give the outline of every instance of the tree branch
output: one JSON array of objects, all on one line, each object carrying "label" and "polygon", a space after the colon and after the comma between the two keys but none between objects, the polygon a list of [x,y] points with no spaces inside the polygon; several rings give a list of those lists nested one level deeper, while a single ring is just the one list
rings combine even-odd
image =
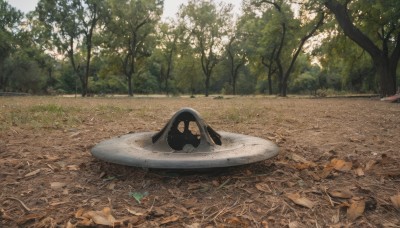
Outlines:
[{"label": "tree branch", "polygon": [[325,0],[324,4],[334,15],[340,26],[343,30],[346,36],[347,36],[356,43],[362,48],[366,50],[371,56],[378,56],[381,54],[381,50],[363,33],[353,24],[351,19],[348,13],[347,6],[348,0],[345,4],[341,4],[336,0]]}]

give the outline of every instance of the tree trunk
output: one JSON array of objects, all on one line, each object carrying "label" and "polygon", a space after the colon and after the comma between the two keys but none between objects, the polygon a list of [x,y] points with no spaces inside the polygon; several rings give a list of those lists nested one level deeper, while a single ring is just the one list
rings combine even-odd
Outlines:
[{"label": "tree trunk", "polygon": [[[347,5],[339,3],[337,0],[326,0],[325,5],[334,15],[340,26],[343,30],[345,35],[352,40],[370,55],[373,60],[378,75],[380,79],[380,96],[387,96],[392,95],[396,93],[396,72],[397,64],[399,60],[400,56],[400,33],[397,37],[397,41],[395,45],[394,50],[390,56],[384,49],[382,50],[375,45],[373,41],[358,29],[354,24],[348,13]],[[389,39],[382,39],[383,47],[387,47],[388,45]]]},{"label": "tree trunk", "polygon": [[130,74],[131,75],[127,75],[128,83],[128,95],[132,97],[133,96],[133,92],[132,79],[132,75]]},{"label": "tree trunk", "polygon": [[168,78],[165,79],[165,85],[166,95],[168,98],[169,94],[168,82]]},{"label": "tree trunk", "polygon": [[235,78],[232,82],[232,91],[233,95],[236,95],[236,80]]},{"label": "tree trunk", "polygon": [[205,86],[205,96],[208,97],[209,96],[209,92],[210,78],[211,75],[206,75]]},{"label": "tree trunk", "polygon": [[86,97],[87,95],[87,84],[83,78],[81,79],[82,89],[81,93],[82,97]]},{"label": "tree trunk", "polygon": [[271,67],[269,68],[268,69],[268,87],[269,95],[273,95],[272,86],[272,71]]},{"label": "tree trunk", "polygon": [[393,71],[393,68],[388,60],[383,58],[379,58],[375,60],[374,61],[374,65],[377,71],[377,75],[379,76],[380,80],[380,92],[381,96],[387,96],[391,95],[396,94],[396,69],[395,67]]},{"label": "tree trunk", "polygon": [[285,81],[283,76],[280,80],[279,85],[279,96],[284,97],[286,97],[287,93],[287,81],[286,79]]},{"label": "tree trunk", "polygon": [[[87,46],[87,54],[86,65],[84,77],[83,79],[84,83],[82,86],[82,91],[85,91],[85,95],[87,94],[88,88],[88,81],[90,70],[91,53],[91,49],[92,49],[90,42],[89,43]],[[83,97],[83,94],[82,95]]]}]

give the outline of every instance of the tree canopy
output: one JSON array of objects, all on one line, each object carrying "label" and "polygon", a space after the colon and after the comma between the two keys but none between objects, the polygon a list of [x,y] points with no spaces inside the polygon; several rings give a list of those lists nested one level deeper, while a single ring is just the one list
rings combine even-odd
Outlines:
[{"label": "tree canopy", "polygon": [[305,94],[324,94],[328,92],[379,93],[382,97],[396,93],[400,77],[397,69],[400,56],[400,3],[396,1],[366,0],[306,0],[302,1],[286,0],[243,0],[240,13],[234,11],[231,4],[212,0],[188,1],[181,5],[175,18],[162,19],[164,2],[160,0],[40,0],[35,10],[25,15],[4,1],[0,0],[0,92],[25,92],[37,94],[79,93],[83,96],[110,93],[128,93],[131,97],[135,93],[196,94],[267,94],[285,96],[290,93]]}]

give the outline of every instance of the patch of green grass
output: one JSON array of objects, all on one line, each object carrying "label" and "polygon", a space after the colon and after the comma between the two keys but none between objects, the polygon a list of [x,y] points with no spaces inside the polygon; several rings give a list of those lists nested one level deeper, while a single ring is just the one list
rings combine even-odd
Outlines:
[{"label": "patch of green grass", "polygon": [[55,104],[43,104],[25,107],[17,106],[13,107],[10,111],[2,114],[0,118],[4,120],[0,125],[0,130],[6,130],[10,128],[8,127],[15,126],[29,128],[51,128],[55,129],[73,126],[82,123],[76,115],[82,110],[75,107],[68,107],[68,108]]},{"label": "patch of green grass", "polygon": [[92,114],[94,113],[102,119],[106,121],[114,120],[116,118],[120,118],[127,114],[128,112],[132,111],[132,109],[127,107],[123,107],[112,105],[97,105],[99,106],[95,106],[92,110],[87,110],[87,113],[91,113]]},{"label": "patch of green grass", "polygon": [[256,120],[258,120],[260,116],[263,116],[263,112],[266,112],[265,108],[260,107],[256,105],[240,105],[229,107],[224,113],[224,119],[231,122],[238,123],[245,123],[250,122]]},{"label": "patch of green grass", "polygon": [[54,104],[48,104],[44,105],[36,105],[29,108],[29,111],[32,112],[42,112],[58,114],[62,114],[66,112],[66,110],[61,106]]}]

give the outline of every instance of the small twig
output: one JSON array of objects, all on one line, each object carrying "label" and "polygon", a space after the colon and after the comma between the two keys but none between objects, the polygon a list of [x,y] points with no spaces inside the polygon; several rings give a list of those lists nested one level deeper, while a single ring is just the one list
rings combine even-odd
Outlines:
[{"label": "small twig", "polygon": [[225,206],[221,211],[218,211],[220,212],[216,214],[212,219],[213,220],[214,220],[227,209],[226,208]]},{"label": "small twig", "polygon": [[28,212],[33,211],[23,203],[20,199],[13,197],[6,197],[5,196],[4,201],[7,200],[13,200],[19,202],[25,211]]},{"label": "small twig", "polygon": [[207,221],[210,219],[208,218],[210,218],[219,212],[219,210],[216,211],[209,215],[203,220]]},{"label": "small twig", "polygon": [[109,206],[112,210],[113,208],[112,199],[108,197],[107,198],[109,202]]},{"label": "small twig", "polygon": [[299,216],[294,208],[290,206],[287,202],[283,200],[283,201],[287,207],[293,211],[297,218],[299,218]]},{"label": "small twig", "polygon": [[147,211],[150,212],[151,212],[155,202],[155,196],[153,199],[153,202],[149,210]]},{"label": "small twig", "polygon": [[270,212],[273,212],[281,206],[279,205],[278,205],[275,207],[271,206],[271,210],[270,208],[267,212],[265,212],[263,216],[261,216],[260,220],[261,220],[265,217],[267,217]]},{"label": "small twig", "polygon": [[251,217],[256,227],[258,228],[259,226],[253,215],[251,211],[251,206],[249,206],[248,211],[249,216]]},{"label": "small twig", "polygon": [[219,186],[215,189],[218,190],[225,186],[231,179],[232,178],[229,178]]},{"label": "small twig", "polygon": [[333,203],[331,198],[327,192],[326,189],[327,188],[323,188],[324,191],[329,200],[330,203],[332,207],[334,207],[334,203]]}]

